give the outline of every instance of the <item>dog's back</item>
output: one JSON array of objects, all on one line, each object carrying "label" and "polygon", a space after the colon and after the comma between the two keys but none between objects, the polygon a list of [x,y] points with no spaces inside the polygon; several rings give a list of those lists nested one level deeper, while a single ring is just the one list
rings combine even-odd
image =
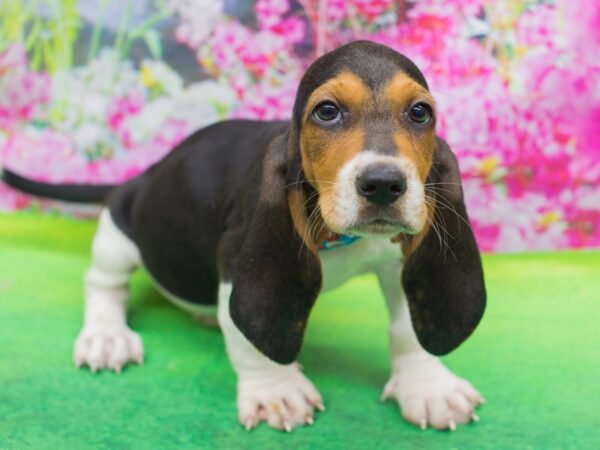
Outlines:
[{"label": "dog's back", "polygon": [[[240,180],[256,179],[257,183],[245,183],[244,189],[258,189],[258,174],[249,173],[259,170],[264,151],[272,139],[285,130],[287,122],[263,122],[243,120],[221,122],[198,131],[185,140],[165,158],[134,179],[119,187],[109,196],[108,205],[114,222],[136,245],[141,253],[144,264],[155,279],[164,289],[178,297],[196,303],[215,304],[218,285],[217,262],[217,248],[226,217],[234,198]],[[186,247],[189,251],[182,253],[181,249]]]}]

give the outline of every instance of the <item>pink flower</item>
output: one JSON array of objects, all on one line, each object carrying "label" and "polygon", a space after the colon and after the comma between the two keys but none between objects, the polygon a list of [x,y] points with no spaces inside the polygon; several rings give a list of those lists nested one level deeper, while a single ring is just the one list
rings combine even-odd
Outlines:
[{"label": "pink flower", "polygon": [[108,109],[107,116],[107,122],[110,128],[115,132],[119,131],[124,120],[129,116],[137,114],[142,108],[145,102],[144,93],[140,90],[134,90],[124,97],[114,98]]},{"label": "pink flower", "polygon": [[248,96],[248,100],[241,104],[239,108],[233,112],[232,117],[239,118],[248,118],[264,120],[269,120],[288,119],[291,115],[297,87],[295,83],[288,85],[274,87],[264,83],[255,86],[255,90]]},{"label": "pink flower", "polygon": [[290,7],[289,0],[257,0],[255,3],[255,11],[258,16],[272,15],[277,16],[281,16],[287,12]]},{"label": "pink flower", "polygon": [[4,52],[0,53],[0,128],[9,129],[15,126],[20,122],[28,121],[39,115],[41,107],[49,101],[50,79],[47,74],[28,71],[24,50],[19,45],[15,44],[8,47]]},{"label": "pink flower", "polygon": [[192,130],[190,128],[188,123],[182,120],[168,119],[162,124],[161,127],[154,136],[152,142],[157,147],[161,147],[165,149],[165,152],[173,148],[189,135]]},{"label": "pink flower", "polygon": [[4,51],[0,53],[0,77],[9,70],[13,69],[26,67],[27,63],[27,59],[26,54],[24,49],[21,45],[17,44],[10,44]]},{"label": "pink flower", "polygon": [[529,9],[521,16],[517,24],[516,32],[518,41],[520,45],[529,46],[543,46],[550,47],[554,45],[554,39],[556,38],[558,23],[558,19],[556,11],[556,6],[551,4],[541,4],[536,7]]},{"label": "pink flower", "polygon": [[255,4],[255,12],[261,28],[265,29],[269,29],[272,27],[277,25],[281,20],[283,15],[288,11],[290,6],[288,0],[257,0]]},{"label": "pink flower", "polygon": [[85,160],[73,151],[70,141],[66,136],[49,129],[38,131],[33,131],[26,133],[14,133],[10,134],[2,149],[2,157],[4,166],[18,173],[38,181],[51,182],[72,181],[85,174],[82,169],[85,165]]},{"label": "pink flower", "polygon": [[0,182],[0,211],[12,211],[17,210],[24,209],[29,206],[30,202],[30,198],[26,195],[21,192],[14,189],[8,186],[2,182]]},{"label": "pink flower", "polygon": [[393,0],[354,0],[354,4],[358,12],[366,16],[369,20],[373,20],[373,19],[382,14],[387,10],[393,5]]},{"label": "pink flower", "polygon": [[347,0],[327,0],[326,3],[327,19],[330,21],[338,21],[342,19],[346,16],[347,12]]},{"label": "pink flower", "polygon": [[305,22],[297,17],[290,17],[281,21],[268,28],[271,32],[284,38],[287,43],[292,44],[299,43],[304,39],[306,32]]}]

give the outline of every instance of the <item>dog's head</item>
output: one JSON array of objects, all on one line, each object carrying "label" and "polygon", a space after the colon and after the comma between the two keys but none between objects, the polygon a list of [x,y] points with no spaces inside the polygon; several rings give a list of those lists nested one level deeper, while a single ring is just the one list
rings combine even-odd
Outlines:
[{"label": "dog's head", "polygon": [[[435,104],[422,74],[410,60],[386,47],[369,42],[356,42],[324,55],[308,69],[301,82],[296,99],[289,152],[291,157],[299,158],[300,166],[290,167],[290,175],[309,184],[317,193],[319,214],[311,216],[322,218],[324,226],[337,233],[393,237],[401,233],[416,235],[424,229],[428,216],[428,204],[425,189],[437,143],[435,132]],[[310,236],[318,240],[320,236]]]},{"label": "dog's head", "polygon": [[232,318],[249,340],[268,356],[278,362],[290,362],[298,355],[308,315],[320,288],[321,278],[318,250],[320,242],[328,232],[383,237],[401,242],[405,261],[401,281],[409,302],[414,329],[423,347],[434,354],[444,354],[455,348],[469,336],[481,318],[486,302],[480,257],[466,214],[457,161],[447,144],[435,134],[435,104],[422,73],[409,59],[384,46],[359,40],[316,59],[301,80],[288,133],[274,140],[266,154],[263,169],[260,200],[240,256],[231,303]]}]

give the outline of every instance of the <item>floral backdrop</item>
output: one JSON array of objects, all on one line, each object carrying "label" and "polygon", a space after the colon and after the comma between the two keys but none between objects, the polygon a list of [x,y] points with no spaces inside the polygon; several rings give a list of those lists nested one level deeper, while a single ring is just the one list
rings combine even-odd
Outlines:
[{"label": "floral backdrop", "polygon": [[[137,174],[164,155],[194,129],[230,117],[268,119],[289,118],[297,84],[306,66],[322,53],[355,39],[368,39],[388,45],[410,56],[425,71],[440,111],[439,130],[459,156],[470,215],[480,246],[487,251],[504,251],[600,247],[600,63],[600,3],[596,0],[452,0],[236,0],[9,0],[0,3],[0,165],[37,180],[52,182],[119,183]],[[59,205],[33,199],[0,185],[0,209],[55,208]]]}]

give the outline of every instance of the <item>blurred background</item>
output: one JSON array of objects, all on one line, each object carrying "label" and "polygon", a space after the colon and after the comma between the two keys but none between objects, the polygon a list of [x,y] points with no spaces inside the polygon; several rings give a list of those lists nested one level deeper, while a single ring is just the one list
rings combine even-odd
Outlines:
[{"label": "blurred background", "polygon": [[[56,183],[120,183],[136,175],[162,157],[193,130],[225,118],[277,119],[290,117],[297,84],[305,68],[321,54],[355,39],[368,39],[388,45],[412,58],[426,75],[440,111],[439,130],[459,156],[470,215],[481,248],[486,251],[513,251],[600,247],[600,27],[600,3],[595,0],[518,1],[466,0],[255,0],[3,0],[0,6],[0,165],[35,180]],[[66,211],[62,204],[32,198],[0,185],[0,210]],[[96,210],[69,207],[67,214],[93,216]]]}]

